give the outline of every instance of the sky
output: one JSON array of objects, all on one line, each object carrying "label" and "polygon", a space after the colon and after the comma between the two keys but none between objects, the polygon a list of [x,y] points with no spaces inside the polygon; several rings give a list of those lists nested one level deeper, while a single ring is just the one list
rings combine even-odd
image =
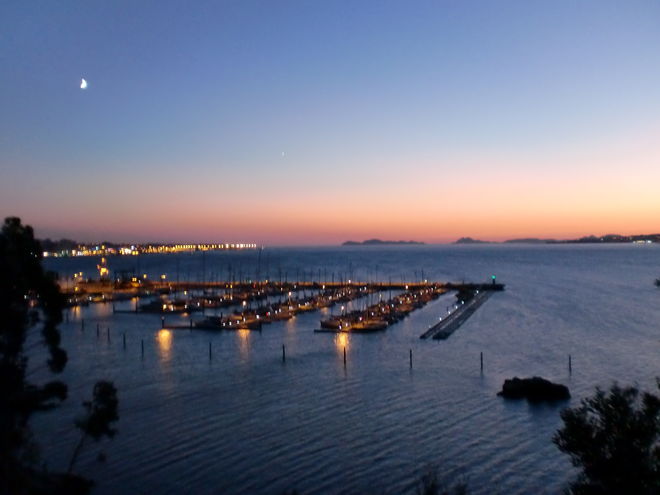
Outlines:
[{"label": "sky", "polygon": [[463,236],[493,240],[527,237],[572,238],[591,234],[660,232],[660,1],[537,1],[533,0],[335,1],[39,1],[0,1],[0,216],[20,216],[41,237],[123,241],[252,242],[269,245],[317,245],[372,238],[449,242]]}]

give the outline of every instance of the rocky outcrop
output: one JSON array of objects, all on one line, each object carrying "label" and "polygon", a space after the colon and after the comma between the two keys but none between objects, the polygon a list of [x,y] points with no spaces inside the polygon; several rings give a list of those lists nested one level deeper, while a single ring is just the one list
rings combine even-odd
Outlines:
[{"label": "rocky outcrop", "polygon": [[541,377],[523,378],[513,377],[515,378],[505,380],[502,389],[497,395],[501,396],[508,399],[526,399],[530,401],[555,401],[566,400],[570,398],[569,388],[564,385],[554,383]]}]

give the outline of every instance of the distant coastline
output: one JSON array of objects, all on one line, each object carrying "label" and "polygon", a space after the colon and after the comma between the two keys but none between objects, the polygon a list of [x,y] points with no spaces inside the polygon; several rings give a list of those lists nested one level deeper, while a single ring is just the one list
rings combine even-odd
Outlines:
[{"label": "distant coastline", "polygon": [[40,239],[39,242],[43,250],[43,257],[93,256],[132,255],[160,253],[167,254],[182,252],[257,249],[258,245],[254,243],[188,243],[184,244],[166,243],[128,243],[120,244],[107,241],[96,243],[82,243],[69,239],[52,240],[48,239]]},{"label": "distant coastline", "polygon": [[477,239],[474,239],[470,237],[462,237],[453,243],[456,244],[488,244],[492,242],[490,241],[481,240]]},{"label": "distant coastline", "polygon": [[[555,239],[531,238],[521,238],[502,241],[501,243],[534,244],[574,244],[572,243],[587,244],[618,243],[660,243],[660,233],[654,234],[646,234],[630,235],[610,234],[599,236],[590,235],[576,239],[559,240]],[[453,244],[472,244],[497,243],[497,241],[489,241],[474,239],[470,237],[461,237]]]},{"label": "distant coastline", "polygon": [[400,240],[396,241],[390,240],[372,239],[362,241],[345,241],[341,246],[358,246],[381,245],[421,245],[426,244],[423,242],[414,241],[410,240],[408,241]]}]

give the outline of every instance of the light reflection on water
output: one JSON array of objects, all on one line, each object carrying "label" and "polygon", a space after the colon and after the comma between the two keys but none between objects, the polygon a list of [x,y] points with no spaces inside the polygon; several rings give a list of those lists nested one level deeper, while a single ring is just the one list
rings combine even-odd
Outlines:
[{"label": "light reflection on water", "polygon": [[344,350],[349,351],[349,345],[350,341],[349,334],[344,332],[336,333],[334,338],[335,346],[338,352],[343,355]]},{"label": "light reflection on water", "polygon": [[172,356],[172,331],[167,329],[160,329],[157,334],[157,340],[160,359],[163,363],[170,361]]},{"label": "light reflection on water", "polygon": [[247,363],[249,359],[250,349],[251,330],[247,329],[239,329],[235,331],[238,343],[238,347],[240,356],[243,363]]}]

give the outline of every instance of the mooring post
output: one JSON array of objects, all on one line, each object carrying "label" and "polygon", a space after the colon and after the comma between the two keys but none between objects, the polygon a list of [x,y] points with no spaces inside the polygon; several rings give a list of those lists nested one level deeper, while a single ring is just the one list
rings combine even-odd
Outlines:
[{"label": "mooring post", "polygon": [[96,334],[97,338],[99,337],[100,333],[100,326],[97,322],[96,330]]},{"label": "mooring post", "polygon": [[191,330],[193,327],[193,323],[192,316],[189,323],[190,327]]},{"label": "mooring post", "polygon": [[141,339],[141,356],[143,359],[144,355],[144,339]]},{"label": "mooring post", "polygon": [[135,313],[138,313],[138,302],[139,298],[137,297],[136,296],[135,305]]},{"label": "mooring post", "polygon": [[346,353],[346,348],[344,345],[343,352],[343,358],[344,366],[346,366],[346,360],[347,362]]},{"label": "mooring post", "polygon": [[123,336],[123,349],[126,349],[126,334],[124,331]]},{"label": "mooring post", "polygon": [[165,327],[165,318],[163,315],[161,318],[161,328],[164,329]]},{"label": "mooring post", "polygon": [[568,356],[568,364],[569,374],[572,374],[572,359],[570,353]]},{"label": "mooring post", "polygon": [[107,327],[107,342],[110,343],[110,329],[111,328]]},{"label": "mooring post", "polygon": [[410,369],[414,368],[413,367],[413,358],[412,349],[410,349],[409,356]]},{"label": "mooring post", "polygon": [[113,302],[112,306],[112,310],[113,314],[116,312],[115,303]]},{"label": "mooring post", "polygon": [[282,362],[284,363],[286,360],[286,358],[285,345],[282,345]]},{"label": "mooring post", "polygon": [[480,352],[480,368],[483,373],[483,352]]},{"label": "mooring post", "polygon": [[212,342],[209,342],[209,360],[212,360]]}]

